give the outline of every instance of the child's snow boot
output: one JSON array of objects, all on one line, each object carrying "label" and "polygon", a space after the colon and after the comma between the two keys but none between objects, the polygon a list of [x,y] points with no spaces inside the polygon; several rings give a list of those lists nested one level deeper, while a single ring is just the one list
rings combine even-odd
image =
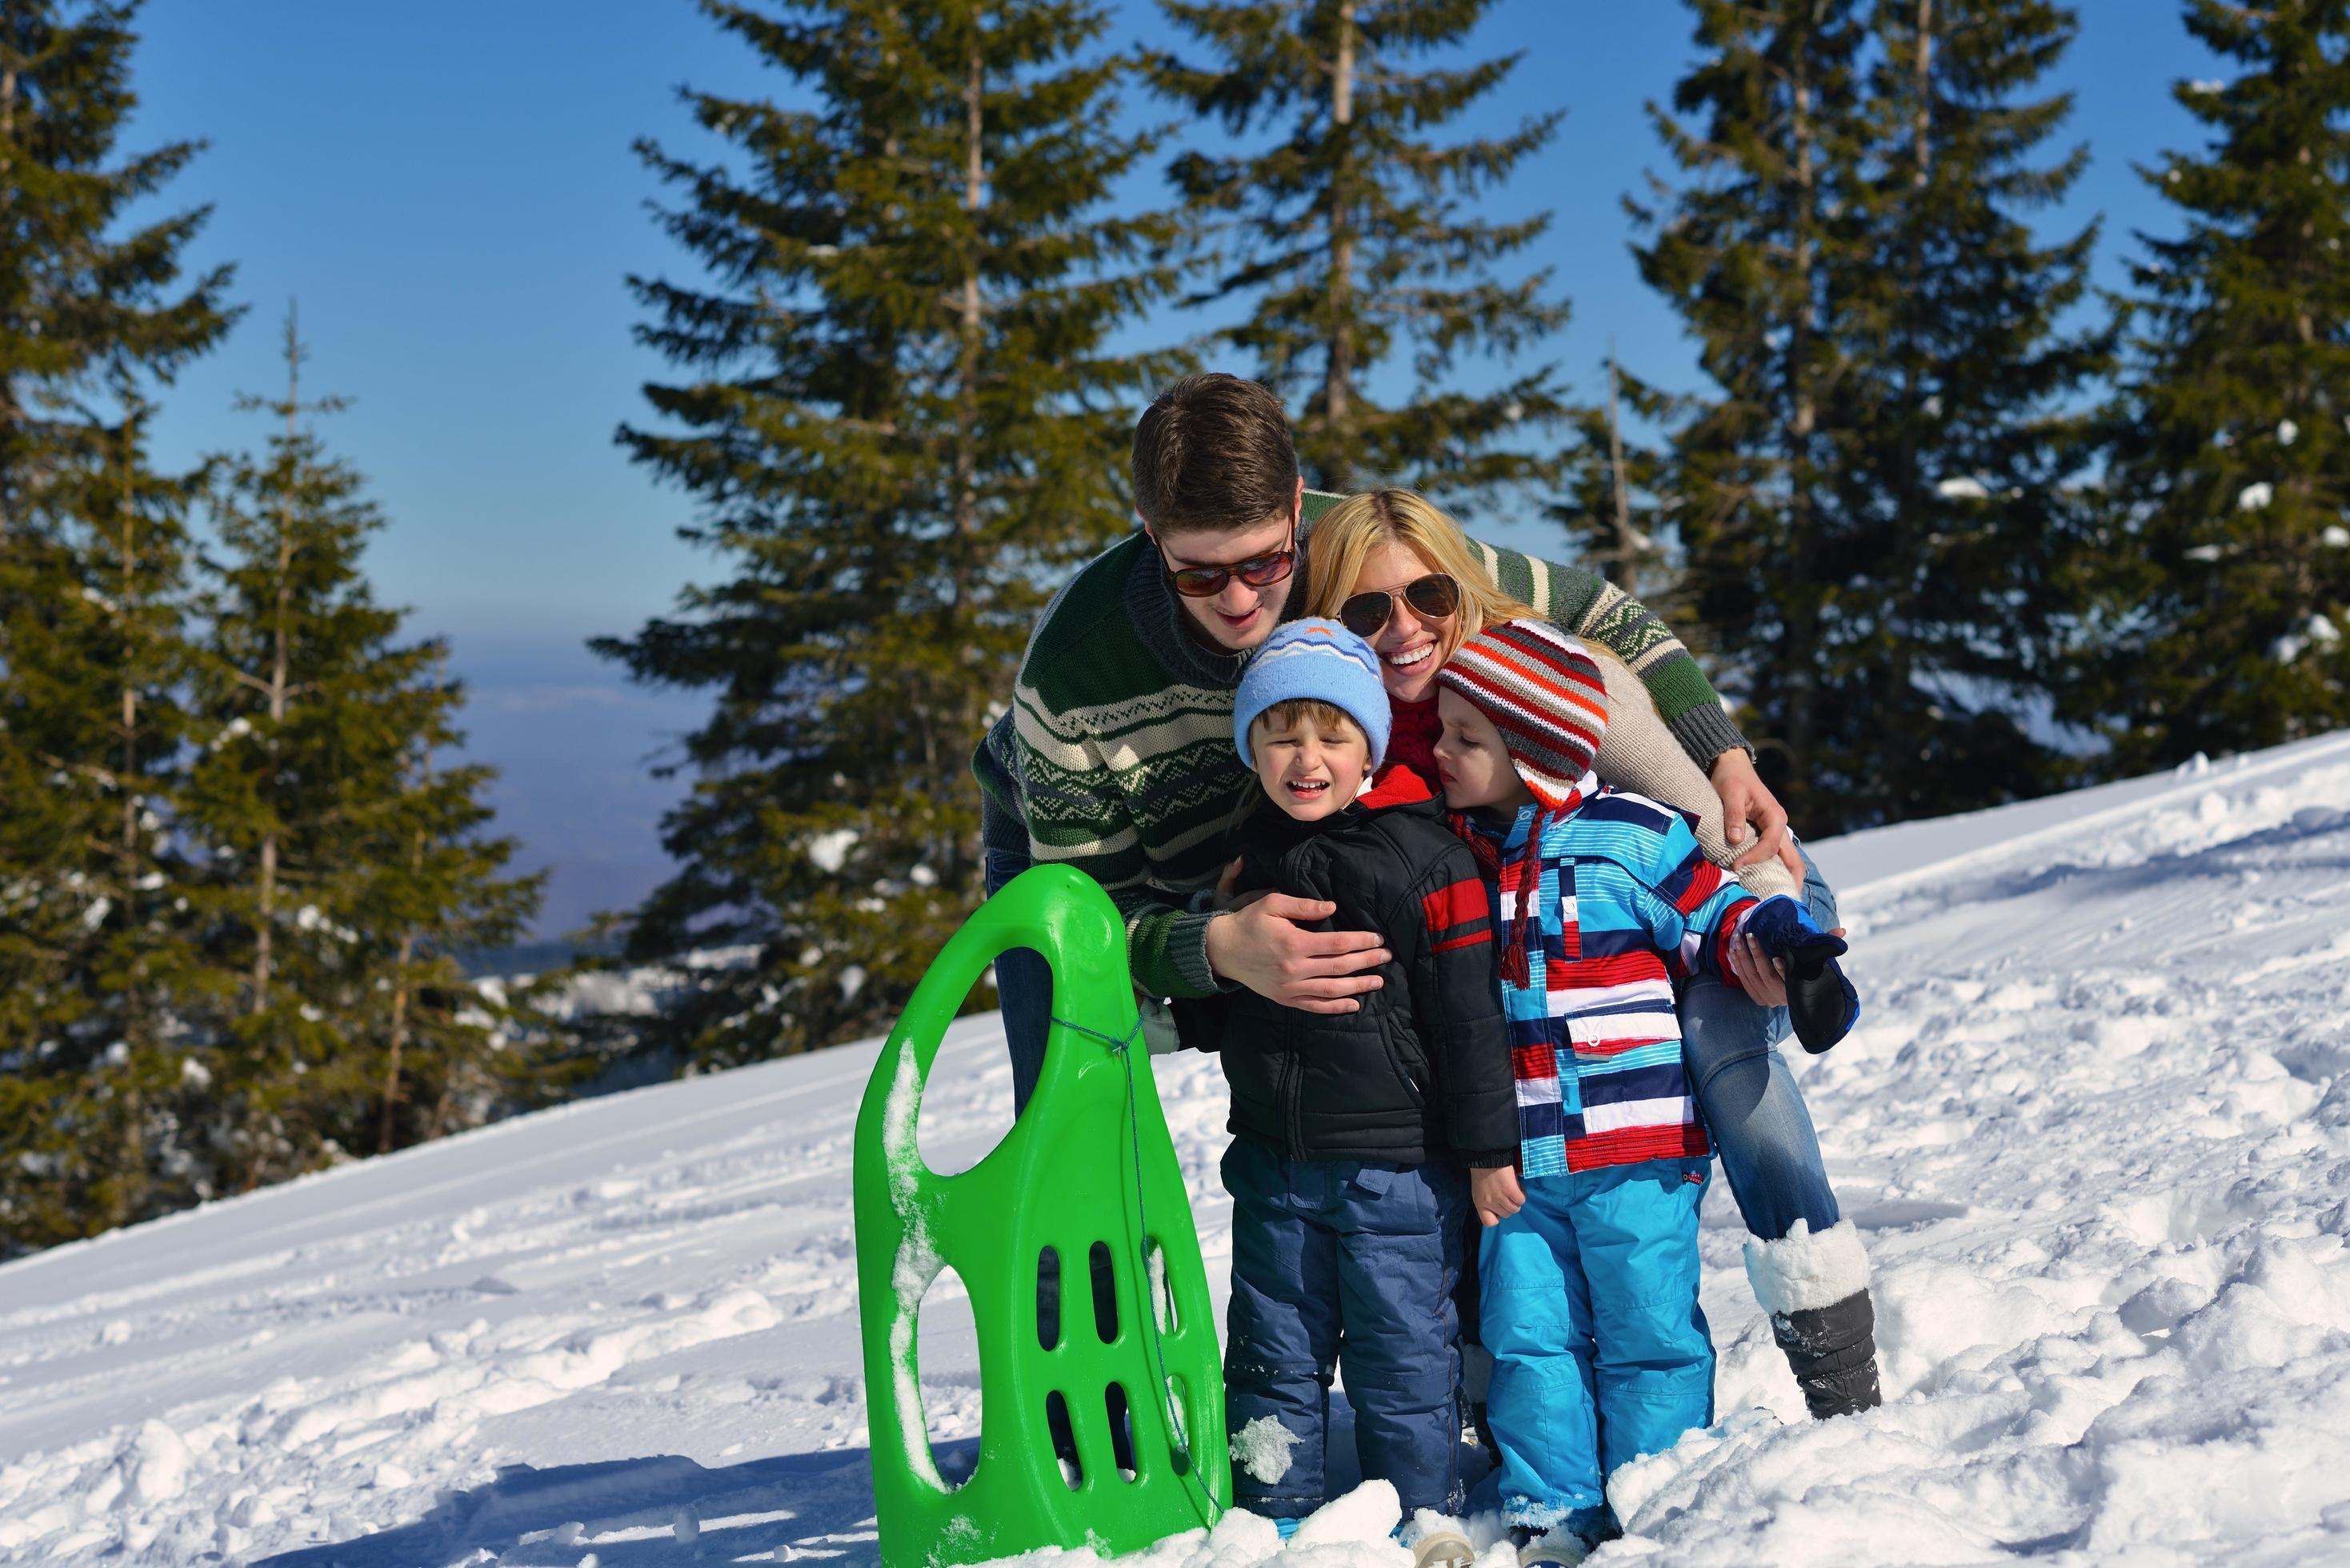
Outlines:
[{"label": "child's snow boot", "polygon": [[1413,1552],[1414,1568],[1471,1568],[1477,1554],[1467,1536],[1455,1521],[1423,1511],[1419,1517],[1398,1527],[1397,1540]]},{"label": "child's snow boot", "polygon": [[1787,1356],[1812,1417],[1820,1420],[1877,1407],[1882,1402],[1874,1341],[1874,1311],[1867,1287],[1867,1260],[1852,1221],[1845,1220],[1815,1235],[1800,1219],[1787,1236],[1776,1241],[1748,1241],[1745,1247],[1746,1267],[1757,1298],[1771,1320],[1775,1341]]},{"label": "child's snow boot", "polygon": [[1509,1535],[1518,1549],[1519,1568],[1577,1568],[1596,1547],[1596,1542],[1575,1529],[1565,1525],[1544,1532],[1521,1526],[1512,1528]]}]

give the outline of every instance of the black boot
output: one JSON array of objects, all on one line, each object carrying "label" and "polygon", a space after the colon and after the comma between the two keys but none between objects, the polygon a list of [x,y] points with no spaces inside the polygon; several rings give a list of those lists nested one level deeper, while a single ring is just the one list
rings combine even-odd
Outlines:
[{"label": "black boot", "polygon": [[1823,1419],[1877,1407],[1882,1402],[1876,1360],[1873,1304],[1867,1288],[1867,1262],[1856,1228],[1848,1220],[1815,1235],[1799,1220],[1785,1239],[1769,1241],[1750,1241],[1745,1247],[1745,1264],[1758,1301],[1770,1318],[1775,1341],[1786,1355],[1814,1418]]},{"label": "black boot", "polygon": [[1871,1297],[1865,1287],[1839,1303],[1772,1316],[1774,1338],[1789,1360],[1812,1417],[1820,1420],[1877,1407],[1882,1403],[1873,1334],[1874,1315]]}]

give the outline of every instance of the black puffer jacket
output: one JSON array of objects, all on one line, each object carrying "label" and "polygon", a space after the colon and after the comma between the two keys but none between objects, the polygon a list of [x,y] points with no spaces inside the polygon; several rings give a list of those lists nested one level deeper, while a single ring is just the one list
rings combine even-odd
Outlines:
[{"label": "black puffer jacket", "polygon": [[1446,826],[1438,803],[1370,809],[1357,805],[1318,823],[1301,825],[1267,805],[1243,833],[1241,892],[1261,888],[1335,902],[1338,912],[1316,929],[1378,931],[1394,956],[1381,970],[1385,987],[1360,996],[1360,1012],[1326,1016],[1285,1008],[1246,990],[1175,1004],[1184,1044],[1220,1052],[1232,1095],[1230,1129],[1295,1159],[1358,1159],[1407,1165],[1443,1159],[1492,1168],[1512,1163],[1519,1145],[1513,1069],[1499,1000],[1497,958],[1487,894],[1471,855]]}]

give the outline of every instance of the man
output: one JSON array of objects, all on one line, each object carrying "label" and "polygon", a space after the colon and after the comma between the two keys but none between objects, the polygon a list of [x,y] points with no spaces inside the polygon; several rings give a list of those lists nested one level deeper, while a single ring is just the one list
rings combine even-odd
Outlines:
[{"label": "man", "polygon": [[[1256,785],[1230,744],[1233,693],[1247,658],[1303,598],[1311,519],[1335,499],[1305,495],[1282,404],[1266,388],[1227,374],[1179,380],[1149,405],[1136,428],[1131,472],[1143,530],[1097,556],[1052,599],[1031,638],[1010,711],[989,732],[973,762],[983,789],[988,893],[1035,863],[1070,864],[1101,882],[1125,916],[1132,979],[1150,997],[1192,997],[1242,985],[1285,1007],[1326,1013],[1355,1012],[1389,956],[1374,932],[1315,932],[1332,906],[1274,894],[1220,913],[1211,898]],[[1744,824],[1754,839],[1741,863],[1781,852],[1787,815],[1755,774],[1746,743],[1687,650],[1654,616],[1592,573],[1487,547],[1498,584],[1576,635],[1607,645],[1639,674],[1669,724],[1721,794],[1734,839]],[[1035,1087],[1050,1020],[1050,974],[1037,955],[1018,951],[999,961],[997,978],[1021,1106]]]}]

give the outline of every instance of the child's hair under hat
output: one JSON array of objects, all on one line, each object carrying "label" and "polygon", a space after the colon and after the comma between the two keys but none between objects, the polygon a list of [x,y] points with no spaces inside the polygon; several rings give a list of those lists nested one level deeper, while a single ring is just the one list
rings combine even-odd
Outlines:
[{"label": "child's hair under hat", "polygon": [[1326,701],[1308,697],[1277,701],[1254,717],[1250,727],[1253,735],[1262,726],[1277,732],[1311,725],[1326,732],[1341,732],[1363,737],[1367,747],[1368,738],[1359,722],[1346,710]]}]

